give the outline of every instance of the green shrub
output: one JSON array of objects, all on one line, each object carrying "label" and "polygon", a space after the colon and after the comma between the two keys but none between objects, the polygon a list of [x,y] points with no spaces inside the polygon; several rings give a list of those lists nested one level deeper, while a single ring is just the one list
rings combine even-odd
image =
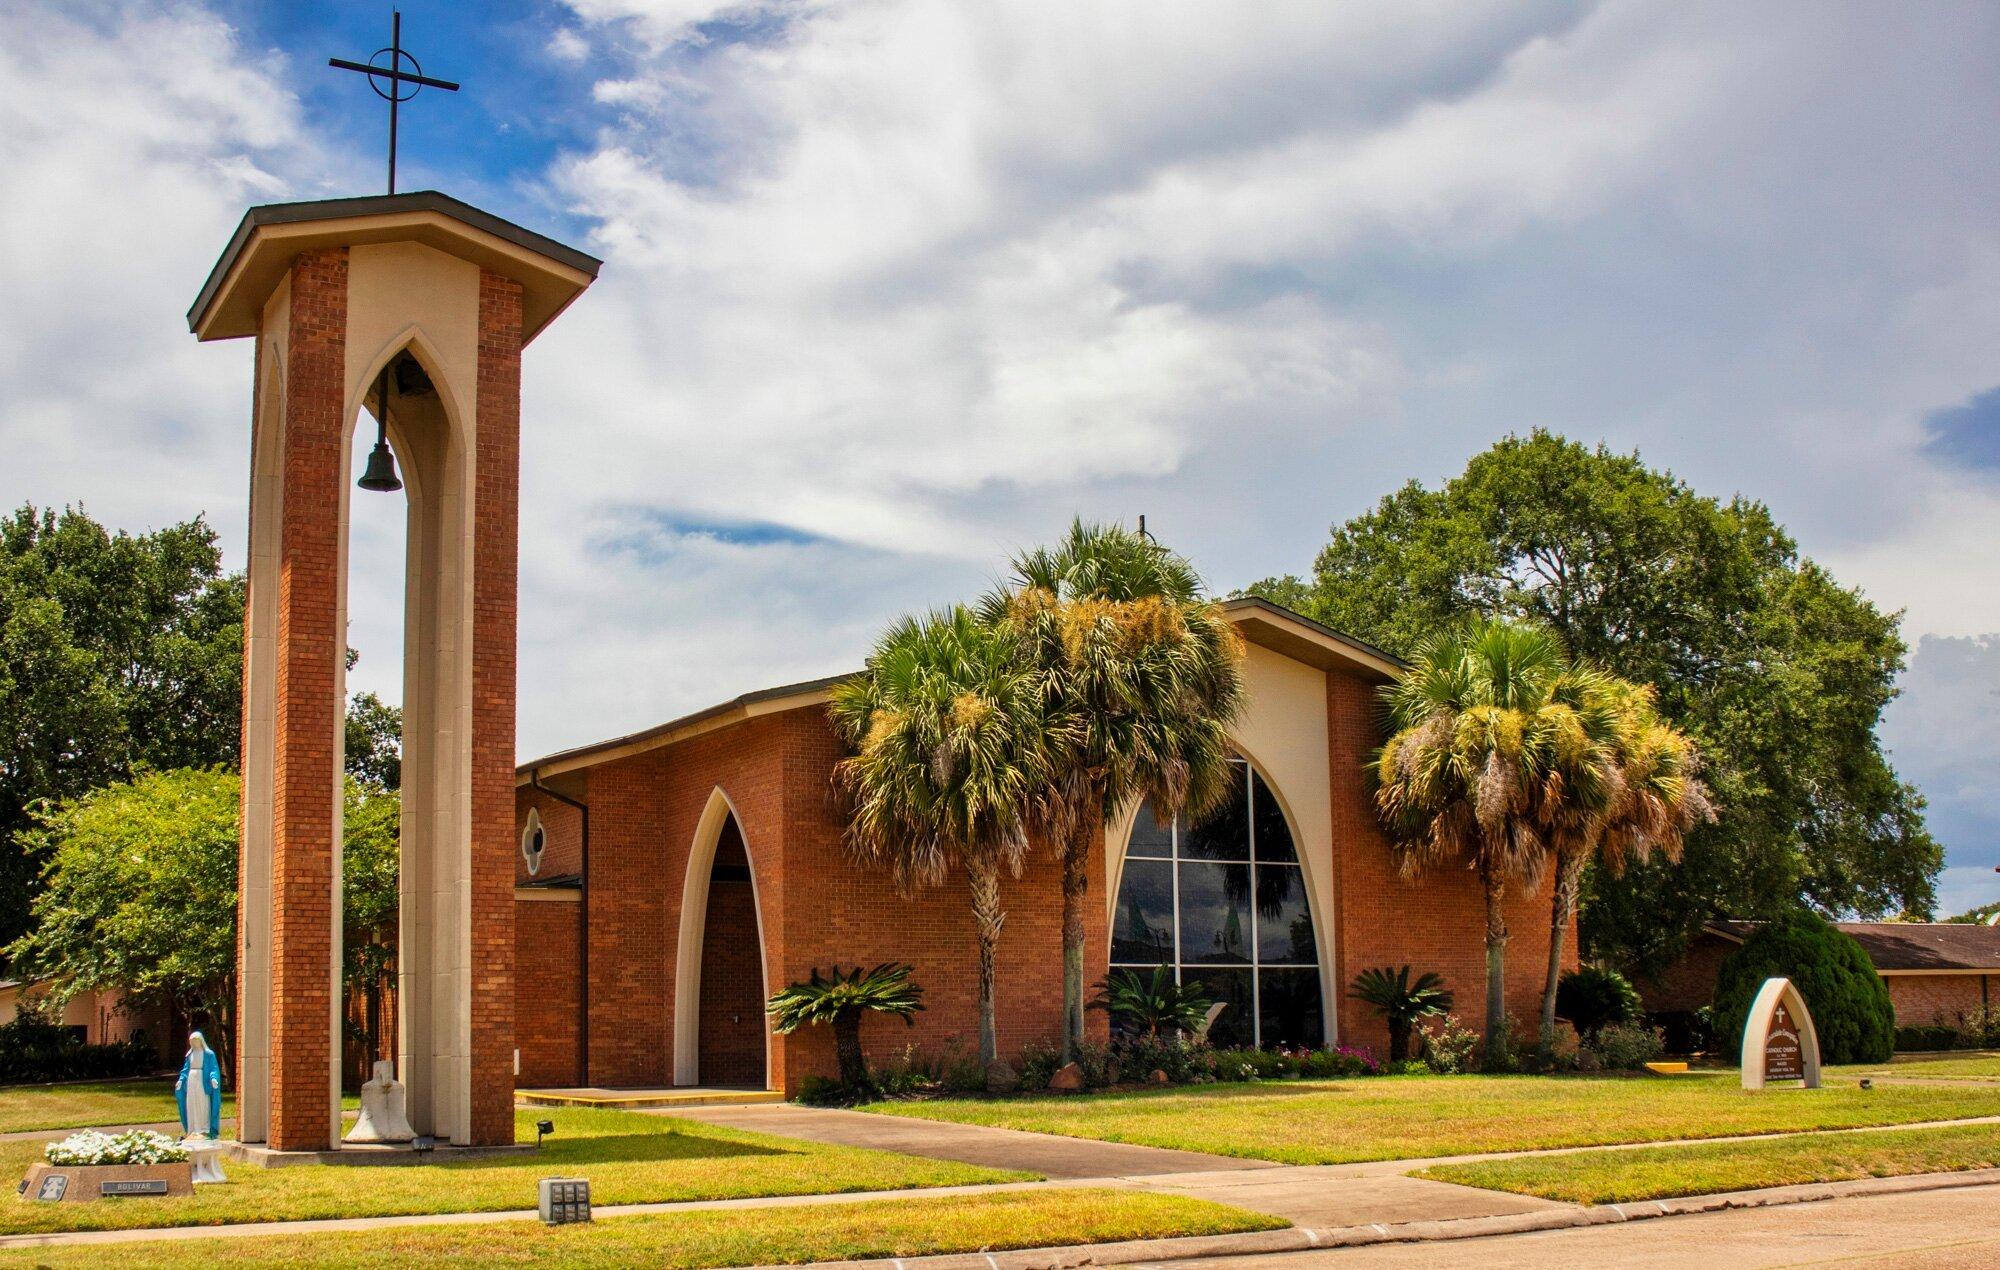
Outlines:
[{"label": "green shrub", "polygon": [[1046,1090],[1054,1073],[1064,1065],[1061,1050],[1056,1046],[1043,1042],[1034,1042],[1023,1048],[1019,1065],[1019,1092],[1030,1093]]},{"label": "green shrub", "polygon": [[1581,1037],[1587,1039],[1608,1025],[1633,1023],[1639,1018],[1641,1007],[1639,994],[1630,982],[1618,971],[1592,966],[1583,966],[1563,975],[1559,981],[1556,1005],[1556,1016],[1571,1022]]},{"label": "green shrub", "polygon": [[150,1043],[138,1038],[113,1044],[89,1044],[32,1003],[23,1006],[12,1021],[0,1026],[0,1084],[36,1083],[71,1080],[115,1078],[154,1072],[162,1066]]},{"label": "green shrub", "polygon": [[807,1075],[802,1082],[796,1100],[802,1104],[818,1106],[838,1106],[851,1104],[856,1098],[848,1086],[836,1079],[818,1075]]},{"label": "green shrub", "polygon": [[1832,1064],[1888,1061],[1894,1049],[1894,1012],[1885,986],[1860,944],[1808,910],[1797,910],[1764,925],[1727,958],[1720,968],[1713,1012],[1717,1050],[1726,1056],[1738,1056],[1748,1011],[1762,984],[1770,977],[1788,977],[1803,996],[1819,1039],[1822,1061]]},{"label": "green shrub", "polygon": [[1932,1052],[1950,1050],[1968,1046],[1968,1038],[1955,1028],[1945,1025],[1934,1024],[1897,1027],[1894,1036],[1894,1047],[1897,1052]]},{"label": "green shrub", "polygon": [[1637,1070],[1660,1058],[1665,1051],[1664,1038],[1659,1030],[1636,1025],[1610,1024],[1603,1028],[1585,1044],[1604,1070]]},{"label": "green shrub", "polygon": [[1423,1061],[1431,1072],[1443,1075],[1461,1074],[1473,1070],[1474,1057],[1481,1043],[1481,1036],[1461,1024],[1455,1015],[1448,1014],[1423,1029]]}]

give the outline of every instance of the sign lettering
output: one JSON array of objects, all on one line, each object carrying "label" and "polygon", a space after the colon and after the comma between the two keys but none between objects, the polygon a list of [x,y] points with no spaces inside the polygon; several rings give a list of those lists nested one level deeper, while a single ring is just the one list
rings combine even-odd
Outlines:
[{"label": "sign lettering", "polygon": [[134,1180],[107,1180],[99,1183],[100,1195],[105,1197],[154,1196],[164,1196],[168,1194],[168,1182],[164,1179],[138,1179]]}]

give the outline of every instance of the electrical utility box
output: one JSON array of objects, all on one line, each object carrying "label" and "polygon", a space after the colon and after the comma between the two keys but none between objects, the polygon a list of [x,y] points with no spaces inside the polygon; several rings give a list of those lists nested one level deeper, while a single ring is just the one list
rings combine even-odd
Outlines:
[{"label": "electrical utility box", "polygon": [[551,1225],[590,1222],[592,1218],[589,1180],[583,1179],[544,1178],[539,1181],[539,1214],[542,1221]]}]

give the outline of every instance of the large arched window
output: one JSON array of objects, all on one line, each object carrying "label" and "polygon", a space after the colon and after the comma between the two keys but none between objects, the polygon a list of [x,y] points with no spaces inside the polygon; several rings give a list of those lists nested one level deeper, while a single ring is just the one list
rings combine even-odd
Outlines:
[{"label": "large arched window", "polygon": [[1215,1045],[1321,1045],[1324,1041],[1323,1008],[1315,933],[1296,847],[1282,810],[1266,783],[1245,761],[1235,759],[1236,792],[1228,804],[1202,824],[1190,826],[1178,817],[1162,823],[1150,802],[1142,806],[1129,839],[1111,935],[1111,966],[1144,970],[1171,964],[1182,983],[1200,983],[1212,999],[1228,1003],[1209,1035]]}]

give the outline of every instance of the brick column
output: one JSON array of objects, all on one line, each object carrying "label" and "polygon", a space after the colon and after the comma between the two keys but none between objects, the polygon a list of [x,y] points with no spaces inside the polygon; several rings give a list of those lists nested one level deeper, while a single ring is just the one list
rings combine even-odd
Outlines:
[{"label": "brick column", "polygon": [[471,817],[471,1141],[478,1146],[513,1142],[514,952],[514,771],[518,562],[519,395],[523,292],[519,283],[484,270],[480,277],[473,570]]},{"label": "brick column", "polygon": [[344,714],[337,696],[344,643],[338,617],[340,502],[344,478],[343,414],[348,255],[345,247],[302,252],[292,267],[284,405],[283,499],[278,583],[272,880],[271,1101],[267,1142],[274,1150],[319,1150],[336,1144],[339,1130],[328,1077],[333,1063],[335,892],[339,859],[341,787],[335,740]]}]

